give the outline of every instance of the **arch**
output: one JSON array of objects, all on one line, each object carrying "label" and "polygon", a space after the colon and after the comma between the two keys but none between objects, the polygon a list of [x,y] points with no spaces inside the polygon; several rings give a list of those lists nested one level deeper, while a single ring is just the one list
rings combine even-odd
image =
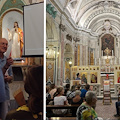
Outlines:
[{"label": "arch", "polygon": [[0,21],[0,37],[2,37],[2,25],[3,19],[5,16],[6,15],[10,12],[16,11],[17,12],[21,14],[22,14],[24,13],[20,10],[16,8],[17,9],[10,9],[5,11],[2,15]]}]

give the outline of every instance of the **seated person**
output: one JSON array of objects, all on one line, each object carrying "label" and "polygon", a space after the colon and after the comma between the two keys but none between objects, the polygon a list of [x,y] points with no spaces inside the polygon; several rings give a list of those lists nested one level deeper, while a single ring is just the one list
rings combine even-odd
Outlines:
[{"label": "seated person", "polygon": [[70,84],[66,84],[64,93],[65,97],[67,95],[67,91],[71,90],[70,89]]},{"label": "seated person", "polygon": [[[60,87],[57,87],[56,96],[54,98],[54,105],[68,105],[68,102],[66,96],[62,96],[64,95],[64,89],[61,85]],[[53,113],[59,115],[66,114],[67,112],[67,110],[65,109],[55,109],[54,108]]]},{"label": "seated person", "polygon": [[[71,105],[81,105],[83,101],[83,98],[80,97],[81,92],[79,91],[81,90],[76,90],[75,95],[75,96],[72,100]],[[73,108],[75,109],[72,109],[72,116],[76,117],[76,114],[77,108]]]},{"label": "seated person", "polygon": [[83,98],[80,97],[81,92],[79,91],[81,90],[76,90],[75,93],[75,97],[73,98],[71,103],[72,105],[76,104],[79,105],[77,104],[81,105],[83,101]]},{"label": "seated person", "polygon": [[80,74],[78,73],[76,74],[77,78],[74,80],[80,80]]},{"label": "seated person", "polygon": [[43,114],[42,116],[43,110],[43,67],[41,66],[36,66],[32,67],[28,70],[25,81],[25,85],[24,86],[25,90],[29,95],[28,101],[27,104],[22,106],[15,110],[10,111],[7,115],[6,118],[6,120],[43,120]]},{"label": "seated person", "polygon": [[49,94],[51,95],[51,99],[55,98],[54,97],[55,91],[56,93],[56,88],[55,84],[51,84],[50,86],[50,90]]},{"label": "seated person", "polygon": [[51,95],[49,93],[50,89],[48,85],[46,87],[46,102],[47,106],[50,101],[51,97]]},{"label": "seated person", "polygon": [[98,118],[96,113],[94,109],[93,110],[92,106],[95,106],[97,99],[97,98],[94,92],[90,91],[87,92],[85,97],[86,101],[81,104],[78,108],[76,113],[77,117],[77,119],[75,120],[94,120]]},{"label": "seated person", "polygon": [[86,92],[90,89],[90,85],[88,84],[86,84],[84,89],[81,89],[81,93],[80,97],[85,98],[85,96]]},{"label": "seated person", "polygon": [[116,110],[117,114],[113,115],[116,117],[120,117],[120,113],[119,109],[120,105],[120,92],[119,90],[118,98],[118,102],[114,103],[116,104]]},{"label": "seated person", "polygon": [[75,97],[75,93],[76,89],[74,88],[76,88],[74,84],[72,87],[71,85],[71,91],[68,91],[67,94],[67,98],[71,98]]}]

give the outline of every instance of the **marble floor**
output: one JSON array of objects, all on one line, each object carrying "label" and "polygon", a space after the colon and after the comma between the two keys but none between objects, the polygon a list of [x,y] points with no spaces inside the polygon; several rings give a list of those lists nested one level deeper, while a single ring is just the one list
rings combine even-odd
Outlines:
[{"label": "marble floor", "polygon": [[98,117],[101,117],[105,120],[120,120],[120,117],[116,117],[118,118],[114,117],[114,114],[116,114],[115,102],[118,100],[112,100],[112,104],[110,105],[103,105],[102,101],[103,103],[103,100],[98,100],[97,102],[96,109],[95,109],[98,115]]}]

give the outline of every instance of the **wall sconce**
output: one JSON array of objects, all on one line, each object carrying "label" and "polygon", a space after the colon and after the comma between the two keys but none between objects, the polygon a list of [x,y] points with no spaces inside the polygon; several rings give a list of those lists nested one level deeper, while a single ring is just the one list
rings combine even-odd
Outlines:
[{"label": "wall sconce", "polygon": [[72,61],[69,61],[69,65],[71,68],[72,64]]},{"label": "wall sconce", "polygon": [[49,47],[50,48],[46,49],[46,58],[54,59],[55,57],[55,51],[53,47],[53,45],[49,45]]}]

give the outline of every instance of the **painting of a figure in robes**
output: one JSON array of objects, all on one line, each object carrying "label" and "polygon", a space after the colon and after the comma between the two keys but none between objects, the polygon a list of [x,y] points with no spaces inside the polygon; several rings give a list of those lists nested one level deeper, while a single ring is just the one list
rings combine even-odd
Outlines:
[{"label": "painting of a figure in robes", "polygon": [[102,52],[103,56],[106,56],[107,54],[104,52],[107,47],[111,52],[108,54],[108,56],[110,56],[114,55],[114,37],[113,36],[109,34],[105,34],[101,39],[101,43],[102,43],[101,49],[103,53]]}]

